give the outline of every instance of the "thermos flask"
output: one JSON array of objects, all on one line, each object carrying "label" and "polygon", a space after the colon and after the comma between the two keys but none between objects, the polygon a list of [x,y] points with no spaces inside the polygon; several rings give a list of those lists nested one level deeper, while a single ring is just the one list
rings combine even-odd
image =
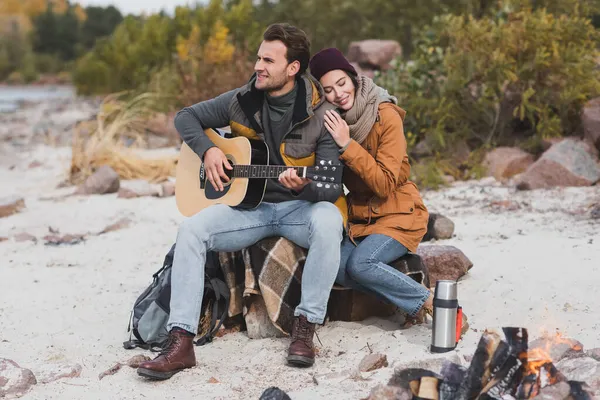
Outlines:
[{"label": "thermos flask", "polygon": [[430,349],[432,353],[442,353],[450,351],[456,348],[457,342],[457,328],[459,331],[461,327],[457,327],[458,298],[457,293],[457,282],[450,280],[437,280],[435,288],[433,306],[433,315],[432,340]]}]

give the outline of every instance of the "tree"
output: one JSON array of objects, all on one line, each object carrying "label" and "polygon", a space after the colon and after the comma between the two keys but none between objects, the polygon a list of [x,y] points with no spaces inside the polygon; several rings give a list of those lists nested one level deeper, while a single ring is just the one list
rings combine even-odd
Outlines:
[{"label": "tree", "polygon": [[123,17],[120,11],[113,6],[104,7],[90,6],[85,9],[85,11],[87,18],[81,27],[80,43],[87,49],[92,49],[96,41],[99,38],[110,36],[118,25],[122,22]]}]

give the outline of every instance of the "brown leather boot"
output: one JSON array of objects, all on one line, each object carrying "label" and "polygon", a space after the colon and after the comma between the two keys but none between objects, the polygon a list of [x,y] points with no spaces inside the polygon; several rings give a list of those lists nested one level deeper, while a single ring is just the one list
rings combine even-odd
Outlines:
[{"label": "brown leather boot", "polygon": [[289,348],[287,360],[290,365],[301,367],[308,367],[314,365],[315,352],[313,342],[313,337],[315,330],[315,324],[309,322],[305,316],[301,315],[295,318],[293,325],[291,339],[292,341]]},{"label": "brown leather boot", "polygon": [[177,329],[173,329],[170,333],[165,347],[155,359],[142,363],[137,370],[138,375],[155,380],[165,380],[170,378],[175,374],[187,368],[195,367],[196,361],[193,343],[193,336]]}]

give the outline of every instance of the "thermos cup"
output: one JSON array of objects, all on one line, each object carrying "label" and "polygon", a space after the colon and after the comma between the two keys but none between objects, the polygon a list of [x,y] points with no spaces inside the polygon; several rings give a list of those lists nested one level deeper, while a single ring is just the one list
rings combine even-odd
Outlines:
[{"label": "thermos cup", "polygon": [[457,315],[458,309],[457,282],[450,280],[437,280],[435,288],[433,306],[433,315],[432,340],[430,349],[432,353],[442,353],[450,351],[456,348],[458,335],[457,330],[460,332],[461,327],[457,327]]}]

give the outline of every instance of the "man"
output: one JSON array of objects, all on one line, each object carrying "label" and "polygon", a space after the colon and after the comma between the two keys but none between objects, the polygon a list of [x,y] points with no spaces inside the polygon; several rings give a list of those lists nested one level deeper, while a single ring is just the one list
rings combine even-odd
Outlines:
[{"label": "man", "polygon": [[[241,209],[220,204],[209,207],[184,221],[179,228],[173,265],[168,344],[158,357],[139,366],[138,374],[153,379],[167,379],[181,370],[196,366],[193,339],[197,332],[204,286],[204,267],[207,251],[236,251],[250,246],[268,236],[282,236],[309,250],[302,274],[301,301],[296,309],[287,361],[293,366],[311,366],[314,362],[313,339],[315,324],[323,324],[329,297],[339,266],[345,203],[341,187],[326,189],[307,179],[299,177],[291,167],[277,179],[269,180],[262,203],[255,209]],[[310,43],[304,32],[287,24],[273,24],[265,32],[258,53],[254,74],[247,85],[183,109],[176,116],[175,125],[183,140],[203,159],[207,178],[216,190],[223,190],[223,185],[228,179],[224,169],[232,169],[224,154],[204,133],[203,129],[230,126],[233,134],[266,141],[268,146],[270,163],[278,165],[312,165],[321,160],[338,160],[339,149],[324,127],[324,111],[333,108],[325,99],[322,89],[316,80],[305,72],[310,58]],[[340,209],[333,204],[340,199]]]}]

